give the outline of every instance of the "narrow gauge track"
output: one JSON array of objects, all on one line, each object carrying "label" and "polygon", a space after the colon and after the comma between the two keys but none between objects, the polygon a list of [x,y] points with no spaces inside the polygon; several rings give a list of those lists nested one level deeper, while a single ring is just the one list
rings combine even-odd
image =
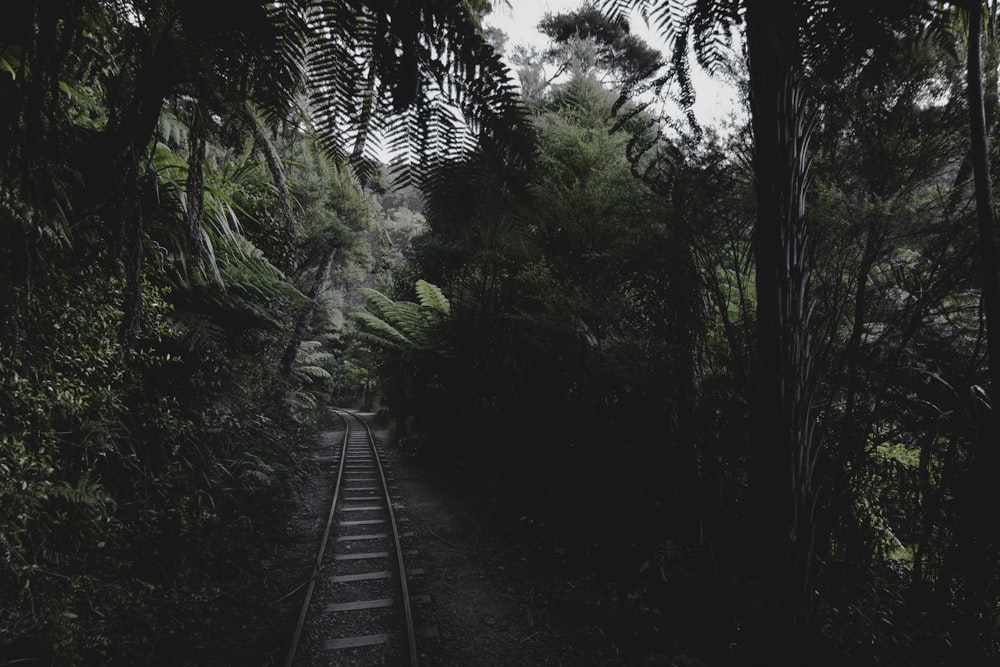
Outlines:
[{"label": "narrow gauge track", "polygon": [[287,657],[286,666],[310,664],[367,664],[418,665],[418,654],[400,532],[385,467],[369,425],[354,412],[337,410],[345,425],[343,442],[336,460],[336,479],[332,503]]}]

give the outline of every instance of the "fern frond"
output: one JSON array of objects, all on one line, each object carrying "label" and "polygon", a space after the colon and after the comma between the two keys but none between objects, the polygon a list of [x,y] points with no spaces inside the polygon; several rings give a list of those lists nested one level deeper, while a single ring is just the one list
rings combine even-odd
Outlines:
[{"label": "fern frond", "polygon": [[439,287],[420,278],[416,283],[415,287],[421,306],[446,315],[450,314],[450,302]]},{"label": "fern frond", "polygon": [[414,346],[418,348],[425,347],[427,334],[427,320],[425,313],[419,305],[411,302],[399,301],[393,303],[389,316],[396,326],[412,341]]},{"label": "fern frond", "polygon": [[189,350],[196,350],[217,349],[223,345],[226,339],[226,333],[224,329],[204,315],[189,312],[175,311],[173,318],[173,323],[180,335],[183,343]]},{"label": "fern frond", "polygon": [[391,299],[377,290],[370,288],[361,288],[360,292],[365,296],[368,301],[369,307],[377,315],[384,318],[390,315],[395,304]]},{"label": "fern frond", "polygon": [[302,357],[301,361],[304,365],[328,367],[337,363],[337,356],[329,352],[323,351],[317,351],[309,352],[299,350]]},{"label": "fern frond", "polygon": [[362,327],[359,331],[360,336],[370,342],[383,347],[400,348],[411,348],[415,345],[411,339],[392,325],[380,318],[370,313],[362,311],[352,314]]},{"label": "fern frond", "polygon": [[301,380],[306,379],[310,381],[323,381],[332,379],[331,373],[327,370],[318,366],[297,366],[294,371],[297,378]]},{"label": "fern frond", "polygon": [[408,350],[415,350],[446,354],[447,346],[441,332],[441,326],[450,310],[450,303],[438,287],[425,281],[419,281],[416,287],[422,304],[405,301],[394,301],[377,291],[370,289],[363,290],[369,301],[369,310],[354,313],[353,317],[359,326],[356,335],[365,341],[381,347]]},{"label": "fern frond", "polygon": [[64,481],[54,484],[48,488],[48,496],[62,499],[74,504],[84,506],[92,509],[105,508],[114,505],[114,501],[99,482],[90,480],[88,476],[84,475],[77,482],[75,486]]},{"label": "fern frond", "polygon": [[322,348],[322,343],[317,340],[307,340],[300,343],[299,350],[299,354],[306,353],[313,353]]},{"label": "fern frond", "polygon": [[[389,153],[403,183],[420,181],[407,171],[425,163],[421,158],[436,154],[453,154],[475,145],[477,139],[505,146],[512,160],[528,160],[533,149],[530,124],[508,69],[483,36],[476,15],[466,3],[442,2],[415,3],[392,0],[371,11],[359,11],[354,4],[330,1],[314,3],[310,16],[311,30],[316,37],[308,48],[306,70],[314,91],[310,103],[322,148],[337,162],[344,163],[348,158],[362,181],[373,175],[380,149]],[[350,156],[343,143],[344,127],[352,128]]]}]

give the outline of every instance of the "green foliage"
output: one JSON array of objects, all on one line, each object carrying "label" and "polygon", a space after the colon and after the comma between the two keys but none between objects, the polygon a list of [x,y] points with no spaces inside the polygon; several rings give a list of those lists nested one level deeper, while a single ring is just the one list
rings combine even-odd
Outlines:
[{"label": "green foliage", "polygon": [[[49,636],[56,659],[67,664],[93,660],[111,650],[99,601],[109,590],[96,597],[92,577],[115,565],[116,555],[127,540],[134,539],[121,515],[136,500],[120,469],[145,469],[155,452],[141,449],[127,437],[139,375],[161,368],[166,360],[150,346],[127,361],[116,335],[121,319],[122,281],[103,277],[92,267],[81,267],[73,277],[53,274],[34,284],[33,298],[11,317],[0,345],[3,361],[3,437],[0,441],[0,469],[4,474],[0,489],[0,532],[12,567],[0,580],[0,588],[7,610],[33,609],[33,619]],[[145,296],[149,307],[144,339],[153,345],[173,335],[163,318],[167,310],[162,291],[147,283]],[[116,584],[111,590],[125,591]]]},{"label": "green foliage", "polygon": [[[663,64],[661,54],[630,33],[629,23],[622,17],[609,17],[601,12],[595,4],[585,4],[581,8],[570,13],[555,15],[547,14],[539,25],[540,31],[549,36],[554,45],[546,52],[547,59],[560,60],[577,53],[576,63],[564,64],[563,69],[572,68],[575,72],[586,71],[588,66],[611,72],[621,81],[641,80],[656,71]],[[580,42],[589,42],[594,46],[593,62],[584,62],[590,58],[580,58]]]},{"label": "green foliage", "polygon": [[[747,546],[763,539],[751,516],[764,500],[747,484],[763,450],[751,435],[759,273],[754,265],[755,185],[751,136],[745,128],[726,138],[665,130],[634,104],[617,123],[608,119],[615,102],[593,77],[577,76],[532,96],[538,142],[535,170],[511,171],[486,149],[440,167],[449,176],[426,191],[427,232],[416,240],[408,276],[423,276],[449,294],[448,359],[421,355],[409,329],[416,305],[369,292],[369,313],[357,317],[361,335],[384,348],[381,390],[402,432],[411,416],[428,444],[490,483],[490,492],[556,533],[588,564],[611,562],[615,576],[641,563],[659,579],[650,595],[686,612],[677,634],[705,633],[692,643],[716,647],[718,661],[755,661],[775,649],[762,638],[794,621],[784,613],[795,607],[807,636],[789,652],[826,664],[901,664],[943,661],[964,602],[961,551],[964,484],[974,474],[974,446],[985,412],[984,331],[969,222],[971,207],[960,75],[937,45],[901,30],[918,20],[901,6],[843,13],[834,2],[808,7],[817,34],[853,35],[862,14],[880,19],[853,43],[797,44],[813,82],[817,120],[808,204],[809,243],[803,270],[811,272],[810,354],[814,379],[798,387],[818,421],[814,478],[823,482],[805,508],[818,533],[808,565],[817,585],[806,601],[773,601],[761,591],[770,566],[747,558]],[[654,23],[672,37],[675,62],[686,61],[691,40],[703,65],[723,68],[731,29],[742,20],[736,3],[619,3],[615,7],[645,6]],[[898,29],[890,44],[853,59],[832,58]],[[771,490],[788,510],[792,480]],[[523,453],[533,461],[528,473],[508,463]],[[648,509],[633,525],[621,525],[634,506]],[[511,416],[536,426],[528,433],[510,426]],[[399,281],[395,294],[410,295],[412,279]],[[595,536],[592,525],[604,515],[609,526]],[[608,491],[592,501],[594,484]]]},{"label": "green foliage", "polygon": [[354,314],[359,326],[358,335],[375,346],[400,350],[406,352],[414,351],[444,353],[447,344],[443,342],[442,328],[451,312],[450,303],[440,288],[421,279],[415,285],[420,304],[407,301],[395,301],[374,289],[365,288],[361,290],[368,300],[368,310]]},{"label": "green foliage", "polygon": [[[93,462],[72,462],[63,452],[54,482],[35,496],[26,516],[44,518],[44,523],[28,522],[21,531],[8,534],[16,551],[36,560],[19,570],[20,602],[34,605],[58,663],[128,661],[136,652],[155,650],[157,635],[178,633],[196,637],[195,628],[182,619],[202,618],[218,584],[200,570],[215,562],[239,562],[221,546],[248,531],[268,496],[277,491],[276,451],[253,451],[256,439],[278,425],[259,421],[259,398],[240,406],[240,400],[205,405],[205,385],[195,392],[196,401],[183,404],[170,395],[181,360],[161,353],[146,357],[128,370],[127,381],[114,392],[129,409],[114,416],[103,430],[116,429]],[[82,423],[76,428],[59,427],[59,441],[71,451],[92,437],[94,425]],[[177,543],[185,544],[186,557],[203,561],[197,568],[179,567],[170,554]],[[20,503],[4,503],[5,508],[23,505],[24,490],[14,496]],[[146,619],[143,626],[130,627],[129,617]],[[170,339],[161,339],[157,347],[171,349]],[[249,375],[239,378],[251,387]]]},{"label": "green foliage", "polygon": [[919,464],[919,452],[906,446],[901,443],[879,443],[877,446],[877,456],[885,461],[899,462],[897,463],[908,468],[916,468]]},{"label": "green foliage", "polygon": [[440,288],[422,279],[416,282],[415,288],[422,307],[431,311],[438,313],[442,316],[446,316],[450,314],[450,303]]},{"label": "green foliage", "polygon": [[[750,435],[758,273],[753,263],[754,187],[749,132],[719,139],[649,115],[652,91],[674,96],[684,110],[693,100],[687,52],[713,73],[728,68],[730,41],[750,2],[613,2],[545,20],[567,80],[547,81],[538,54],[524,56],[524,103],[479,27],[486,3],[392,1],[379,6],[324,2],[246,3],[217,22],[193,2],[34,2],[10,4],[0,25],[0,555],[0,653],[5,659],[59,664],[212,663],[239,660],[201,650],[246,614],[247,549],[286,490],[289,453],[327,397],[389,410],[397,433],[484,482],[522,529],[559,541],[560,566],[636,574],[644,590],[628,597],[646,623],[676,629],[676,643],[726,662],[760,662],[765,632],[787,620],[759,587],[768,566],[745,556],[762,537],[749,518],[761,501],[747,482],[761,454]],[[816,505],[815,577],[799,649],[814,648],[820,664],[954,663],[969,600],[982,594],[962,570],[989,531],[964,494],[982,461],[975,448],[990,396],[971,219],[963,71],[939,40],[913,39],[927,3],[884,3],[874,8],[796,1],[794,51],[810,81],[817,117],[809,206],[813,383],[811,407],[822,426]],[[637,7],[668,40],[670,73],[644,79],[661,59],[629,34],[621,12]],[[371,193],[359,181],[410,169],[421,187]],[[596,78],[608,70],[631,85],[619,99]],[[376,170],[372,158],[388,150],[394,166]]]},{"label": "green foliage", "polygon": [[[631,503],[669,503],[695,492],[686,468],[668,463],[682,460],[694,435],[682,407],[698,400],[693,381],[694,335],[701,317],[689,249],[671,207],[634,178],[626,154],[628,137],[610,132],[609,114],[614,98],[592,78],[576,77],[553,92],[549,108],[534,120],[540,141],[535,169],[511,179],[486,153],[453,164],[450,192],[428,191],[427,233],[416,241],[414,272],[445,290],[451,302],[449,327],[443,331],[450,352],[446,359],[408,355],[404,366],[387,363],[382,375],[386,401],[400,426],[412,415],[426,438],[428,454],[459,461],[489,478],[493,488],[516,489],[520,503],[544,497],[545,512],[562,526],[560,533],[579,536],[586,532],[575,516],[607,517]],[[363,329],[400,348],[410,341],[401,316],[385,317],[394,302],[371,294],[373,316]],[[599,503],[582,490],[602,473],[618,494]],[[635,540],[634,526],[625,522],[608,529],[622,539]],[[613,558],[610,548],[586,546],[592,558]],[[531,456],[532,470],[518,469],[520,456]],[[511,418],[535,425],[529,430],[512,427]],[[652,549],[658,532],[641,538]]]},{"label": "green foliage", "polygon": [[[258,188],[257,184],[263,176],[258,163],[252,161],[249,154],[236,156],[225,152],[217,157],[220,167],[206,164],[204,204],[206,226],[199,230],[202,250],[197,257],[197,266],[189,266],[190,251],[182,238],[169,232],[177,224],[174,219],[160,231],[165,246],[173,245],[171,255],[178,286],[188,290],[199,288],[213,292],[213,297],[223,309],[235,310],[246,309],[249,315],[278,325],[280,317],[260,305],[284,301],[293,305],[303,305],[305,298],[266,257],[263,251],[245,236],[243,218],[253,218],[239,201]],[[161,188],[167,188],[175,197],[177,215],[186,213],[188,204],[184,183],[188,180],[188,163],[163,144],[157,144],[153,165]],[[163,202],[167,211],[171,202]]]},{"label": "green foliage", "polygon": [[324,351],[322,341],[305,341],[300,345],[296,368],[297,381],[301,384],[316,384],[328,388],[333,376],[330,369],[339,361],[336,356],[329,352]]}]

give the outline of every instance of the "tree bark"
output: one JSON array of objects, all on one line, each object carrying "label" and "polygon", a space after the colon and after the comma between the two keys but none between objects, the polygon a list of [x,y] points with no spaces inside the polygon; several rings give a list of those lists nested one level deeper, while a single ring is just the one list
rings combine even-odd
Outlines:
[{"label": "tree bark", "polygon": [[144,262],[143,248],[145,236],[143,211],[141,206],[138,156],[132,156],[130,160],[121,165],[124,172],[121,176],[122,190],[117,206],[124,232],[124,250],[122,255],[125,271],[125,293],[121,340],[125,354],[130,357],[135,353],[135,343],[140,329],[142,309],[142,278]]},{"label": "tree bark", "polygon": [[295,237],[296,228],[287,181],[280,157],[274,146],[268,138],[263,127],[253,111],[247,104],[239,110],[254,139],[255,144],[265,157],[265,161],[272,176],[277,193],[279,211],[284,225],[286,234],[291,238]]},{"label": "tree bark", "polygon": [[[782,643],[781,634],[808,626],[814,542],[814,514],[817,495],[813,477],[819,448],[811,412],[812,386],[810,360],[807,230],[804,219],[809,160],[808,145],[813,125],[803,88],[795,3],[791,1],[751,0],[746,5],[746,33],[750,79],[750,103],[754,144],[753,162],[757,200],[755,231],[757,310],[757,338],[753,377],[756,453],[751,474],[751,513],[757,515],[764,583],[774,597],[777,626],[775,640]],[[803,633],[794,631],[782,641],[791,644]]]},{"label": "tree bark", "polygon": [[[989,158],[989,143],[986,120],[982,62],[982,36],[983,12],[981,4],[973,2],[971,13],[968,64],[968,91],[970,114],[971,153],[975,183],[977,222],[982,263],[981,272],[983,306],[986,321],[988,358],[989,362],[990,396],[995,403],[995,393],[1000,390],[1000,259],[998,259],[996,223]],[[977,450],[977,456],[995,465],[1000,460],[996,441],[996,419],[989,417],[988,438],[981,438]]]},{"label": "tree bark", "polygon": [[324,254],[317,270],[314,282],[309,294],[309,301],[301,310],[296,320],[291,339],[282,359],[281,371],[283,379],[287,381],[291,378],[299,347],[304,339],[310,327],[315,314],[317,299],[325,288],[339,246],[331,245]]},{"label": "tree bark", "polygon": [[204,166],[207,150],[207,143],[205,123],[202,111],[195,102],[192,106],[192,120],[189,130],[189,143],[188,170],[186,184],[186,198],[187,202],[186,219],[186,228],[189,250],[195,265],[201,264],[203,246],[202,233],[205,198]]},{"label": "tree bark", "polygon": [[994,572],[1000,551],[996,525],[987,517],[994,517],[1000,506],[996,480],[1000,469],[1000,451],[998,445],[997,393],[1000,389],[1000,263],[998,259],[996,225],[990,168],[982,56],[984,12],[982,3],[977,0],[969,3],[969,33],[967,61],[967,91],[970,116],[971,155],[975,184],[976,214],[980,248],[982,303],[986,324],[989,394],[993,409],[985,408],[980,411],[980,422],[972,460],[967,494],[963,504],[958,549],[959,570],[965,571],[964,612],[956,630],[958,649],[963,655],[978,654],[985,658],[996,654],[992,641],[996,636],[997,581]]}]

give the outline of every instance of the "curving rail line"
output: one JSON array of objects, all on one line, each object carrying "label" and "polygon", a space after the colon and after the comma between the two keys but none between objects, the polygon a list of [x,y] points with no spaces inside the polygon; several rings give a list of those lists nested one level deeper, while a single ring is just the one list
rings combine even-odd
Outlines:
[{"label": "curving rail line", "polygon": [[[385,468],[369,426],[359,415],[347,410],[336,410],[346,426],[338,462],[333,498],[285,665],[304,664],[303,645],[309,644],[314,659],[356,663],[365,662],[418,665],[415,632],[400,532]],[[351,632],[346,636],[329,636],[342,634],[345,628]]]}]

